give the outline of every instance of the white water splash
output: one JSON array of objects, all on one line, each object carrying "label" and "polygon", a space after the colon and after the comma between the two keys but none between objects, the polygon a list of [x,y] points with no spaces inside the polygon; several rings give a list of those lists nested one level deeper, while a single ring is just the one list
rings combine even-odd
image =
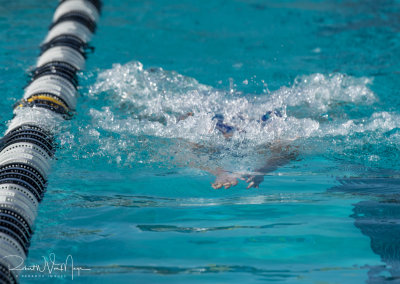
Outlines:
[{"label": "white water splash", "polygon": [[[162,159],[161,153],[165,154],[166,159],[176,159],[179,152],[189,160],[199,155],[183,149],[192,143],[228,150],[219,153],[218,160],[225,160],[226,164],[237,163],[239,159],[244,168],[253,162],[259,147],[279,141],[303,141],[310,140],[326,141],[325,145],[308,146],[315,151],[324,151],[324,147],[330,144],[335,145],[335,151],[343,151],[348,145],[338,147],[337,143],[344,143],[342,137],[348,138],[353,135],[372,132],[381,133],[400,127],[399,114],[382,111],[374,111],[374,105],[377,101],[376,97],[369,87],[373,83],[371,78],[356,78],[342,74],[323,75],[317,74],[298,77],[290,87],[285,86],[274,92],[256,95],[252,94],[244,95],[239,92],[219,90],[202,84],[195,80],[172,71],[166,71],[160,68],[145,70],[140,62],[132,62],[124,65],[116,64],[110,69],[99,73],[97,80],[89,89],[89,97],[95,106],[88,111],[93,125],[81,129],[84,134],[78,143],[81,145],[97,143],[96,147],[101,155],[115,157],[116,163],[146,163]],[[227,141],[215,127],[217,122],[212,118],[217,114],[223,114],[225,123],[236,128],[232,138]],[[260,119],[266,112],[278,110],[282,115],[272,115],[265,125],[260,124]],[[145,143],[147,152],[155,152],[152,156],[140,157],[141,143]],[[173,141],[163,150],[159,143],[151,144],[153,139],[161,139],[163,144],[169,144],[165,140]],[[181,121],[179,117],[190,112],[194,114]],[[357,147],[362,141],[352,143]],[[364,108],[359,111],[355,108]]]},{"label": "white water splash", "polygon": [[[194,79],[160,69],[145,70],[139,62],[134,62],[124,65],[115,64],[113,68],[99,74],[97,82],[90,89],[91,96],[96,97],[101,93],[109,99],[117,103],[118,111],[131,116],[122,119],[109,107],[104,107],[100,110],[94,108],[90,112],[94,121],[98,121],[99,126],[109,131],[128,132],[137,135],[149,135],[170,138],[181,138],[193,142],[201,142],[226,143],[215,126],[216,122],[212,120],[215,114],[223,114],[227,124],[234,126],[241,131],[236,131],[232,139],[233,142],[251,141],[253,145],[260,145],[277,140],[289,140],[329,134],[340,134],[345,135],[350,131],[362,131],[366,129],[357,129],[351,120],[326,126],[321,124],[329,111],[339,105],[351,103],[369,105],[375,101],[375,96],[368,86],[372,81],[367,78],[355,78],[339,74],[327,76],[316,74],[297,78],[292,87],[283,87],[279,90],[270,94],[252,95],[241,95],[222,91],[201,84]],[[260,123],[260,119],[268,111],[279,110],[283,117],[273,116],[263,127]],[[194,115],[178,122],[178,117],[191,111]],[[297,117],[298,109],[308,114],[308,117]]]}]

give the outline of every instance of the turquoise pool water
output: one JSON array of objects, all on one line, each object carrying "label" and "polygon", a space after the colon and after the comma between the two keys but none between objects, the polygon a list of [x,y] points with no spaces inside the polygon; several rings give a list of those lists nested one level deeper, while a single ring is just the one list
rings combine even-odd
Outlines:
[{"label": "turquoise pool water", "polygon": [[[75,266],[87,269],[71,279],[71,273],[22,273],[21,283],[330,283],[392,283],[400,280],[400,230],[399,181],[400,101],[399,91],[400,11],[399,1],[302,1],[219,0],[209,1],[170,0],[166,1],[134,1],[110,0],[105,2],[99,29],[92,42],[96,49],[87,62],[86,72],[80,77],[81,95],[74,119],[66,122],[58,141],[59,147],[45,198],[40,207],[27,264],[44,266],[43,258],[55,254],[57,264],[63,262],[71,254]],[[37,47],[44,37],[57,1],[0,1],[0,90],[4,98],[0,103],[1,131],[12,116],[11,106],[22,96],[22,89],[39,52]],[[246,183],[241,181],[235,188],[215,190],[210,187],[214,177],[205,170],[222,167],[232,172],[251,173],[262,161],[263,145],[278,140],[290,140],[299,153],[298,159],[267,175],[259,189],[246,190]],[[246,128],[227,141],[213,128],[212,116],[220,112],[231,119],[243,115]],[[282,111],[284,117],[274,119],[263,129],[255,122],[265,111],[273,108]],[[190,111],[196,115],[174,124],[177,116]],[[207,151],[195,149],[192,145],[206,146]]]}]

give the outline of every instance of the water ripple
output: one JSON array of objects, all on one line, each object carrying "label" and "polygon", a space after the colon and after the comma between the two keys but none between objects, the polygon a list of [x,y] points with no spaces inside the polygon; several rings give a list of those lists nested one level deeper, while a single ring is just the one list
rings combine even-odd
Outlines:
[{"label": "water ripple", "polygon": [[275,269],[258,268],[253,266],[237,265],[210,264],[205,266],[186,267],[160,266],[146,266],[124,265],[94,266],[88,267],[92,270],[88,274],[102,275],[111,274],[120,274],[139,273],[163,275],[172,275],[191,274],[195,275],[227,273],[242,273],[261,276],[266,280],[271,280],[280,281],[291,278],[295,279],[307,274],[314,272],[343,271],[354,271],[364,269],[366,268],[354,266],[350,267],[325,267],[307,270]]},{"label": "water ripple", "polygon": [[107,196],[91,195],[78,195],[78,201],[71,205],[77,207],[94,208],[111,206],[112,207],[135,207],[139,208],[148,207],[205,207],[218,206],[241,205],[251,205],[297,203],[308,203],[326,200],[328,197],[324,197],[323,194],[309,193],[278,193],[274,194],[251,196],[244,196],[224,198],[168,198],[148,196],[122,195]]},{"label": "water ripple", "polygon": [[168,225],[137,225],[136,227],[142,231],[159,232],[167,232],[192,233],[197,233],[213,231],[231,230],[240,229],[262,229],[287,226],[301,225],[303,223],[277,223],[275,224],[271,224],[259,226],[248,226],[238,225],[230,226],[208,227],[202,227],[204,228],[196,227],[183,227]]}]

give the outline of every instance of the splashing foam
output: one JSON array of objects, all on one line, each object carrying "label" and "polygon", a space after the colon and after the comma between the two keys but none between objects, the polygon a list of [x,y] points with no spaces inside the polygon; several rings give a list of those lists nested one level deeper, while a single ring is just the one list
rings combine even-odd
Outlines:
[{"label": "splashing foam", "polygon": [[[96,83],[89,88],[90,100],[105,100],[109,106],[89,109],[93,124],[88,133],[95,133],[97,142],[100,134],[97,130],[120,135],[126,141],[141,137],[149,137],[180,141],[228,149],[231,157],[252,160],[251,154],[262,145],[273,143],[278,140],[285,141],[316,139],[339,136],[347,136],[359,133],[379,131],[384,132],[400,127],[400,120],[398,114],[386,112],[372,112],[372,106],[376,101],[375,94],[368,88],[372,81],[368,78],[356,78],[341,74],[325,75],[319,74],[297,77],[291,87],[283,87],[275,92],[258,95],[244,95],[237,92],[218,90],[172,71],[166,71],[160,68],[145,70],[140,62],[132,62],[124,65],[116,64],[110,69],[100,73]],[[216,121],[212,118],[217,114],[223,114],[225,123],[236,128],[232,138],[227,141],[216,127]],[[365,106],[371,112],[364,117],[354,117],[345,108]],[[278,110],[282,115],[272,115],[265,125],[260,124],[260,119],[266,112]],[[194,114],[181,121],[179,117],[190,112]],[[119,141],[121,148],[128,147],[126,142]],[[117,162],[121,160],[119,153],[110,153],[117,157]],[[105,139],[106,144],[113,143]],[[179,141],[178,148],[182,146]]]},{"label": "splashing foam", "polygon": [[[175,72],[170,72],[159,69],[144,70],[142,64],[138,62],[134,62],[123,65],[115,64],[113,68],[99,74],[97,83],[91,88],[89,93],[93,96],[97,96],[101,93],[116,103],[118,108],[131,116],[125,119],[118,119],[115,112],[109,107],[105,107],[101,110],[92,109],[91,114],[99,123],[102,128],[112,131],[130,132],[136,135],[149,135],[170,138],[181,138],[193,142],[205,141],[226,142],[215,127],[215,123],[212,119],[216,113],[224,115],[226,123],[239,129],[231,139],[236,142],[246,140],[259,145],[277,140],[289,140],[317,135],[325,135],[320,130],[324,127],[320,121],[332,109],[341,104],[349,103],[371,105],[375,100],[374,94],[368,87],[372,80],[366,78],[354,78],[339,74],[328,76],[318,74],[297,78],[292,87],[283,87],[279,90],[271,94],[265,94],[257,96],[232,94],[203,85],[192,78],[185,77]],[[279,109],[283,117],[273,116],[265,126],[261,126],[260,119],[266,112]],[[346,134],[352,127],[353,121],[347,121],[330,133],[339,132]],[[310,117],[300,118],[290,113],[289,106],[294,114],[299,109],[308,113]],[[191,112],[195,114],[186,119],[178,121],[179,116]]]}]

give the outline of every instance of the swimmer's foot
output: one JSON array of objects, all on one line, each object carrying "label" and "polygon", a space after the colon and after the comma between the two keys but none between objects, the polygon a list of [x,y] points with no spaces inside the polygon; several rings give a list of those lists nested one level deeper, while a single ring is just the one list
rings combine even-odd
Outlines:
[{"label": "swimmer's foot", "polygon": [[218,189],[223,187],[226,189],[230,188],[231,186],[235,186],[238,184],[238,180],[236,179],[240,178],[240,176],[236,174],[234,174],[221,170],[220,170],[217,172],[216,179],[212,185],[212,186],[214,189]]}]

